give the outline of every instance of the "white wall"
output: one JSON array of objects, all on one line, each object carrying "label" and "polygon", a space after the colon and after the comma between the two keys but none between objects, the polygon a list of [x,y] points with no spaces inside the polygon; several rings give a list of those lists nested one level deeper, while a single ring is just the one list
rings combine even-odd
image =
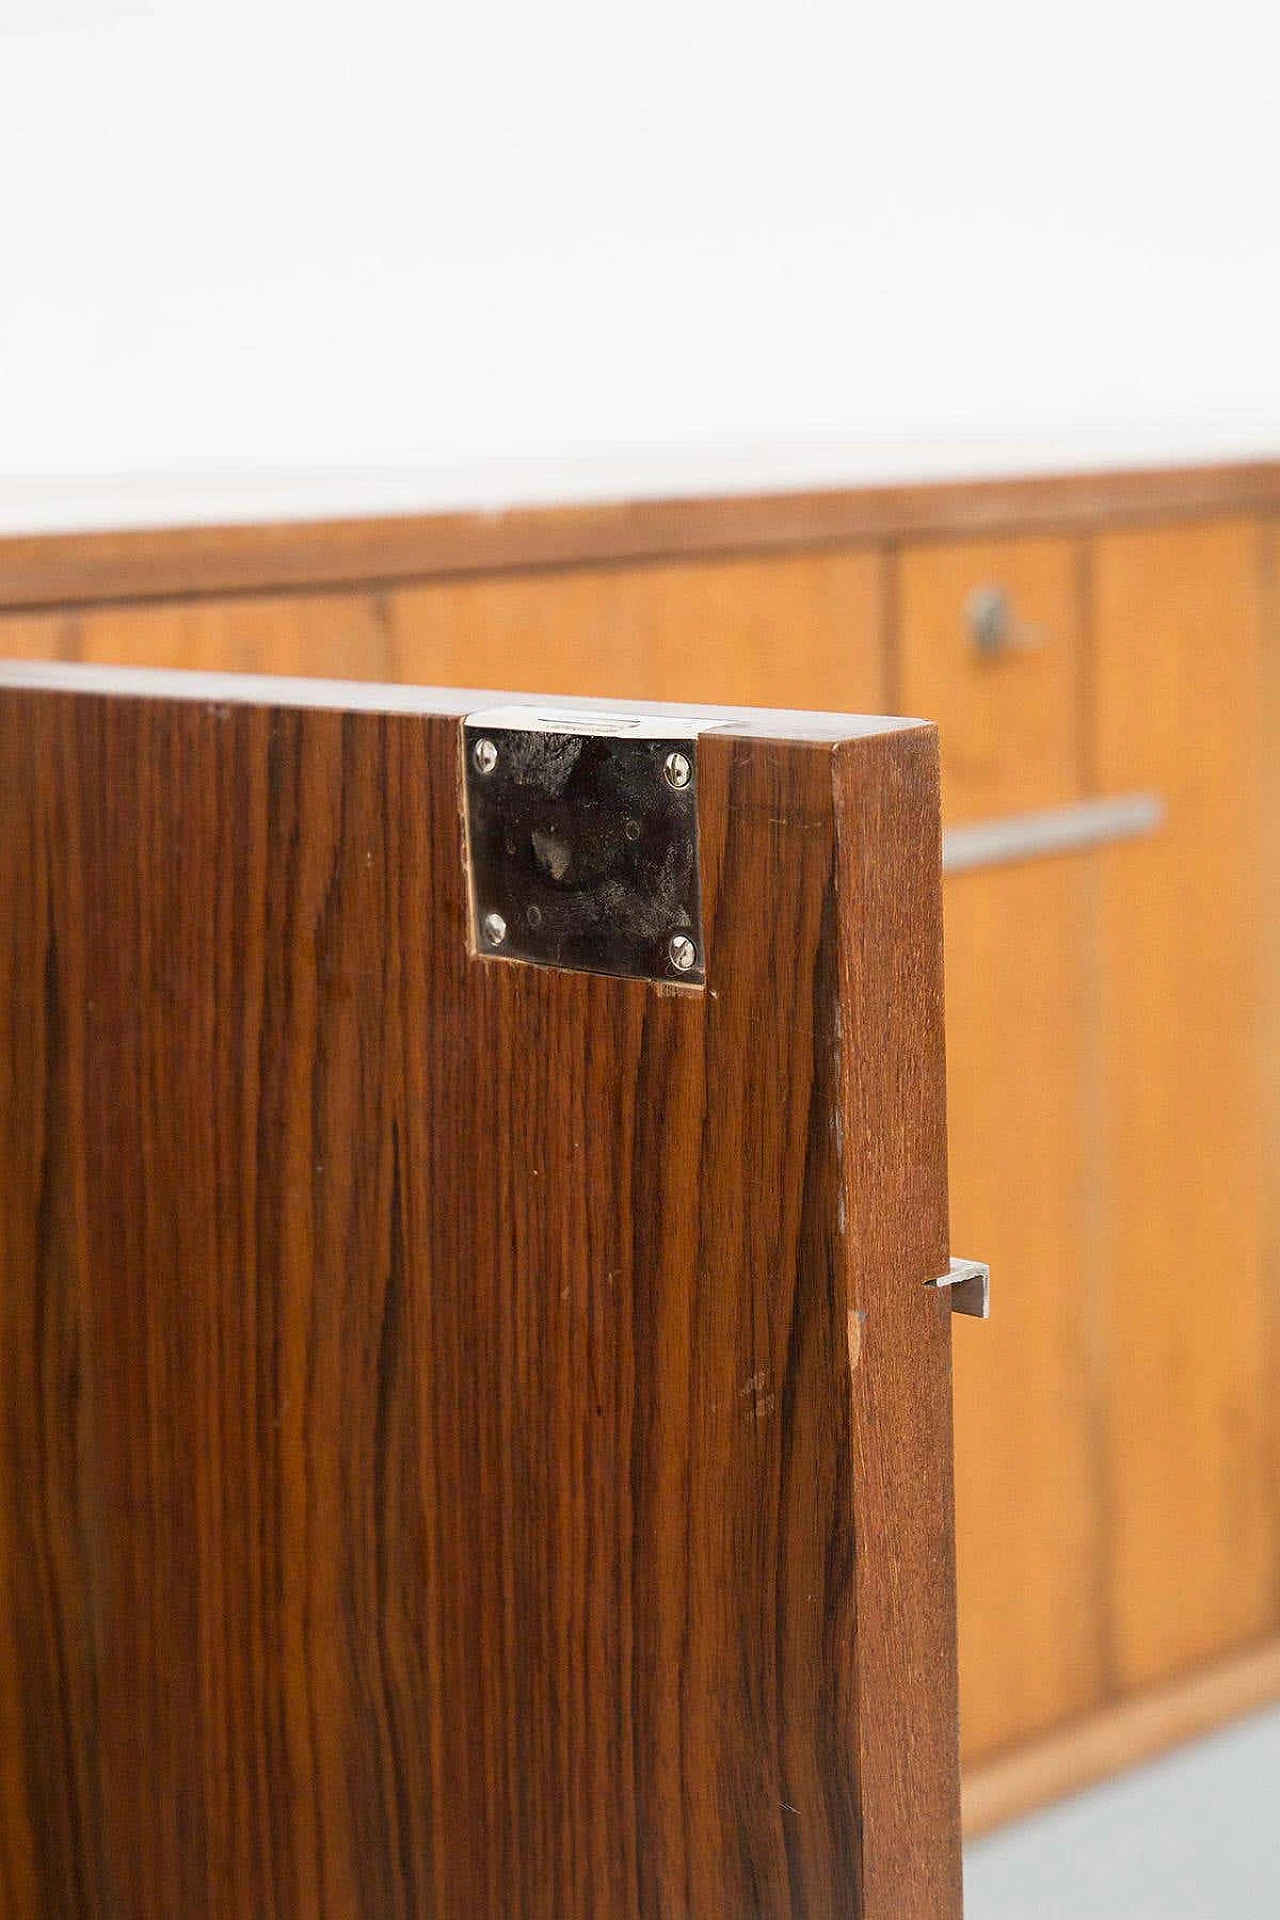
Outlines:
[{"label": "white wall", "polygon": [[1276,6],[1115,0],[912,5],[896,0],[653,0],[624,10],[603,0],[457,0],[449,7],[374,0],[155,5],[143,0],[0,0],[0,471],[10,520],[43,512],[33,477],[243,472],[373,485],[417,495],[557,491],[564,461],[621,455],[763,477],[1012,464],[1139,453],[1280,449],[1280,18]]}]

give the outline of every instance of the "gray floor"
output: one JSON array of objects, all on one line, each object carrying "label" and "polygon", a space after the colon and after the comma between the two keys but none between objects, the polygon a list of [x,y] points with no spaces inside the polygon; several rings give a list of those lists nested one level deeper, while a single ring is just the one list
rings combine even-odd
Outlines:
[{"label": "gray floor", "polygon": [[1280,1709],[1268,1712],[972,1845],[966,1852],[966,1920],[1280,1920]]}]

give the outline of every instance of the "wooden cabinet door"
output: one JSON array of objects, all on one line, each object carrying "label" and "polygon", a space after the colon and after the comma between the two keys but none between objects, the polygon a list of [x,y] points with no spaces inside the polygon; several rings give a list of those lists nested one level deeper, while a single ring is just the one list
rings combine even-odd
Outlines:
[{"label": "wooden cabinet door", "polygon": [[1109,534],[1095,542],[1097,757],[1099,785],[1147,784],[1165,797],[1167,824],[1150,842],[1100,858],[1100,1061],[1106,1174],[1097,1280],[1110,1350],[1110,1635],[1117,1685],[1128,1690],[1188,1668],[1277,1627],[1278,1606],[1274,1343],[1276,1286],[1269,1191],[1274,1102],[1275,796],[1263,719],[1270,671],[1264,644],[1261,534],[1251,522],[1224,522]]},{"label": "wooden cabinet door", "polygon": [[[949,875],[945,883],[952,1210],[956,1246],[980,1248],[997,1278],[997,1308],[988,1327],[957,1323],[955,1387],[962,1730],[966,1759],[985,1758],[1088,1710],[1103,1694],[1102,1465],[1099,1452],[1104,1385],[1088,1273],[1091,873],[1089,857],[1035,859]],[[898,591],[902,704],[939,722],[947,828],[1072,803],[1085,793],[1083,555],[1071,538],[1037,538],[918,546],[903,553]],[[1007,631],[982,638],[976,626],[984,604],[1000,597]]]},{"label": "wooden cabinet door", "polygon": [[940,727],[943,810],[947,824],[968,823],[1075,801],[1080,796],[1084,731],[1083,580],[1081,543],[1069,538],[1053,537],[920,544],[906,548],[899,561],[896,699],[904,708],[930,716]]},{"label": "wooden cabinet door", "polygon": [[[947,1265],[936,741],[928,726],[688,710],[689,786],[701,851],[701,986],[505,959],[468,887],[461,716],[485,697],[83,669],[0,670],[0,1784],[0,1886],[7,1912],[145,1916],[444,1916],[444,1920],[769,1915],[951,1920],[960,1913],[947,1295],[930,1284]],[[571,785],[554,829],[585,861]]]},{"label": "wooden cabinet door", "polygon": [[878,551],[866,549],[684,560],[423,582],[388,592],[384,603],[394,679],[436,684],[483,679],[495,685],[540,687],[594,697],[749,703],[868,712],[885,710],[884,562]]},{"label": "wooden cabinet door", "polygon": [[1103,1497],[1102,1414],[1105,1386],[1095,1300],[1088,1285],[1090,1149],[1089,956],[1092,855],[1049,859],[949,876],[945,882],[952,1233],[957,1248],[977,1247],[992,1264],[997,1293],[989,1324],[956,1323],[955,1412],[962,1725],[966,1761],[986,1758],[1079,1716],[1098,1704],[1104,1693]]},{"label": "wooden cabinet door", "polygon": [[873,549],[559,568],[430,580],[410,585],[185,598],[72,608],[54,613],[0,613],[0,655],[117,665],[339,677],[436,685],[481,682],[513,689],[532,686],[596,698],[691,699],[879,712],[886,706],[885,560]]}]

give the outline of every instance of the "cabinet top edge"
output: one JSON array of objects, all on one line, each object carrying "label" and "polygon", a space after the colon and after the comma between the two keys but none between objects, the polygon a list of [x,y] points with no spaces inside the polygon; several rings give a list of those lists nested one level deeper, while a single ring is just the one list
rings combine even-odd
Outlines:
[{"label": "cabinet top edge", "polygon": [[690,734],[719,732],[741,737],[830,744],[910,730],[929,723],[913,718],[779,709],[587,698],[485,689],[426,687],[371,682],[38,661],[0,661],[0,692],[40,692],[274,709],[294,709],[463,719],[469,714],[497,709],[528,708],[532,717],[549,713],[597,718],[604,712],[644,720],[681,722]]},{"label": "cabinet top edge", "polygon": [[344,517],[192,520],[0,532],[0,611],[210,596],[389,588],[445,578],[590,566],[637,565],[934,540],[1090,531],[1114,525],[1280,510],[1280,457],[1256,457],[1177,466],[1089,467],[937,479],[922,478],[725,493],[639,494],[624,498],[502,507],[347,513]]}]

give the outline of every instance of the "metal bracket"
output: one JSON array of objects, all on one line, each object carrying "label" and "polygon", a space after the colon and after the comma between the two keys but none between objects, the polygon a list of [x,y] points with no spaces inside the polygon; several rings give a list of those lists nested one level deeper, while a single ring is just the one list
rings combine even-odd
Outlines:
[{"label": "metal bracket", "polygon": [[929,1283],[933,1287],[950,1289],[951,1310],[983,1319],[990,1318],[990,1271],[988,1265],[975,1261],[951,1258],[948,1273]]},{"label": "metal bracket", "polygon": [[482,957],[698,987],[705,982],[699,867],[696,738],[683,722],[668,716],[598,714],[514,707],[466,716],[462,728],[473,947]]}]

